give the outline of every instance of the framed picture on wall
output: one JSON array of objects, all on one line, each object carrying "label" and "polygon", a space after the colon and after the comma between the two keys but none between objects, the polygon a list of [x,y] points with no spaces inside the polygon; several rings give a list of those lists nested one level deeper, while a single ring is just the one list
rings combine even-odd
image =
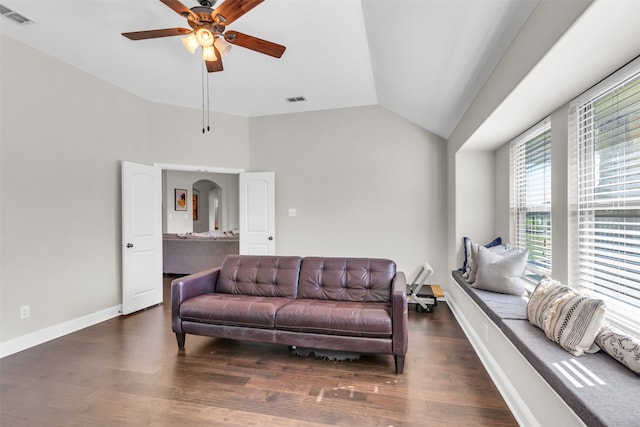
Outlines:
[{"label": "framed picture on wall", "polygon": [[192,219],[195,221],[199,220],[198,219],[198,196],[197,194],[193,194],[192,197]]},{"label": "framed picture on wall", "polygon": [[185,189],[175,189],[175,210],[178,211],[186,211],[187,209],[187,190]]}]

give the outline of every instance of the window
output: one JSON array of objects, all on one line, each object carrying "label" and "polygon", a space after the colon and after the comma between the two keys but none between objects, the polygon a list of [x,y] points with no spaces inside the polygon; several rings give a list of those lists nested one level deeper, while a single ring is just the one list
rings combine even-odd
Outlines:
[{"label": "window", "polygon": [[604,81],[572,103],[575,132],[575,156],[573,170],[575,177],[575,218],[572,234],[577,243],[572,279],[578,286],[591,292],[606,302],[610,319],[624,327],[638,330],[640,326],[640,61],[636,61]]},{"label": "window", "polygon": [[551,157],[550,120],[547,118],[513,141],[511,145],[511,231],[512,241],[517,247],[529,250],[527,276],[535,280],[542,274],[550,274],[551,270]]}]

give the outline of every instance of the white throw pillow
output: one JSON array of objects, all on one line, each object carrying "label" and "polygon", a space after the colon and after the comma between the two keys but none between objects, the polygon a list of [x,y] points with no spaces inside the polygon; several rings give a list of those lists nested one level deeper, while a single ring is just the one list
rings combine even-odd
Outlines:
[{"label": "white throw pillow", "polygon": [[640,375],[640,340],[637,339],[612,326],[605,324],[596,337],[595,342],[600,348],[626,366],[634,372]]},{"label": "white throw pillow", "polygon": [[477,269],[476,273],[475,282],[471,285],[475,288],[504,294],[523,295],[525,290],[522,281],[522,275],[526,266],[528,255],[528,251],[518,252],[505,256],[499,255],[484,247],[480,246],[478,249],[478,255],[474,260]]}]

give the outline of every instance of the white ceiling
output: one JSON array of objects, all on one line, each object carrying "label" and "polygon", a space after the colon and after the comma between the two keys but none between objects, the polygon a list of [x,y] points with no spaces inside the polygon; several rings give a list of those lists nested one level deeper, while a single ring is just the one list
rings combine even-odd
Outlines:
[{"label": "white ceiling", "polygon": [[[210,74],[211,111],[249,117],[377,104],[440,136],[447,138],[535,6],[538,0],[267,0],[231,24],[228,28],[288,46],[282,58],[277,59],[235,46],[223,60],[224,71]],[[202,109],[202,62],[198,54],[191,55],[183,47],[179,37],[132,41],[121,36],[122,32],[187,26],[184,18],[157,0],[0,0],[5,5],[33,20],[35,24],[20,26],[5,18],[0,19],[0,32],[150,101]],[[286,97],[305,96],[305,102],[287,103]],[[197,0],[183,0],[186,7],[198,6]]]}]

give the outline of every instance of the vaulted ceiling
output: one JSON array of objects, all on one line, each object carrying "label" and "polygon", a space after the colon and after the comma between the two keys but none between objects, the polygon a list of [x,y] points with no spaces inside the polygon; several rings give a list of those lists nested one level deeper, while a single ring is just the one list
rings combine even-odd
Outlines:
[{"label": "vaulted ceiling", "polygon": [[[231,24],[228,28],[287,46],[283,58],[277,59],[237,46],[223,59],[224,71],[209,74],[210,110],[246,117],[250,117],[377,104],[438,135],[447,138],[535,6],[538,0],[267,0]],[[49,0],[0,0],[4,5],[35,22],[28,25],[18,25],[5,18],[0,19],[1,33],[150,101],[202,109],[202,59],[186,51],[178,37],[133,41],[122,37],[122,32],[187,26],[184,18],[158,0],[103,0],[81,1]],[[182,0],[188,8],[198,6],[197,0]],[[303,102],[287,103],[289,97],[305,97]]]}]

